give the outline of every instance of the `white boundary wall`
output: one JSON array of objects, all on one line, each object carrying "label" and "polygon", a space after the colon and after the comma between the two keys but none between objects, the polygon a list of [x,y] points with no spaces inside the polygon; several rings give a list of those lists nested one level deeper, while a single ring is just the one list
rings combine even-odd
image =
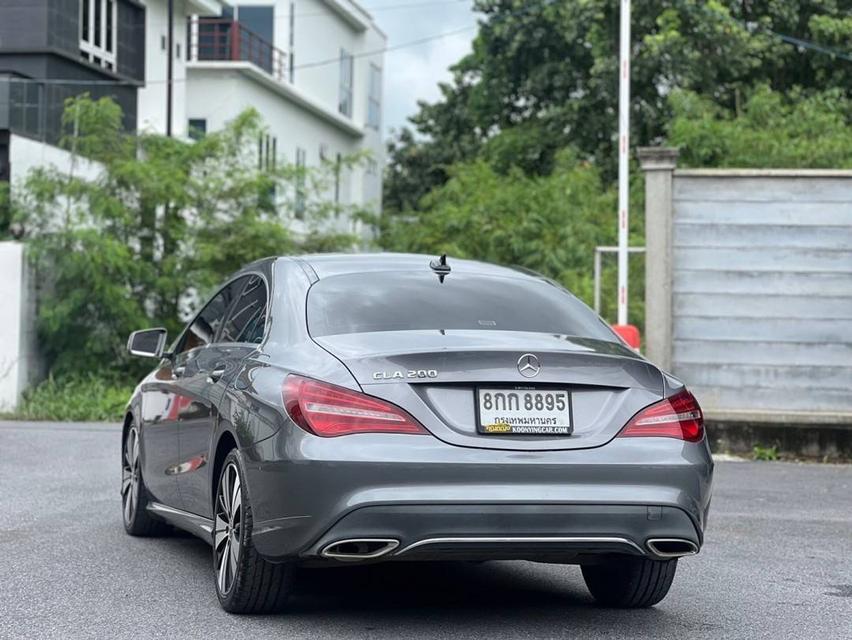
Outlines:
[{"label": "white boundary wall", "polygon": [[41,373],[36,351],[35,302],[34,288],[27,267],[24,245],[17,242],[0,242],[0,317],[0,411],[10,411],[15,409],[21,392]]}]

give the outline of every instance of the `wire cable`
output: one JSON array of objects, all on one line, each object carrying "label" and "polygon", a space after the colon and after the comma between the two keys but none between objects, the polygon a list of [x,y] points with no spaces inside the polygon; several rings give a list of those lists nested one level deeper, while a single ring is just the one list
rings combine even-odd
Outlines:
[{"label": "wire cable", "polygon": [[[714,13],[714,17],[723,17],[746,29],[749,34],[753,34],[757,31],[762,31],[789,45],[817,52],[826,55],[852,62],[852,54],[828,47],[817,43],[774,31],[756,24],[753,30],[742,22],[731,16]],[[367,57],[391,52],[410,47],[416,46],[475,29],[479,25],[471,25],[406,42],[352,55],[353,58]],[[92,86],[104,85],[119,86],[142,86],[139,82],[120,80],[85,80],[9,78],[14,81],[46,84]],[[336,57],[317,61],[294,65],[294,70],[315,68],[332,64],[339,64],[340,58]],[[502,15],[502,19],[527,13],[532,5],[528,5],[523,10]],[[165,84],[168,80],[148,80],[143,85]],[[544,0],[539,6],[553,5],[557,0]],[[173,80],[176,84],[187,81],[185,78]]]},{"label": "wire cable", "polygon": [[[478,25],[470,25],[464,27],[403,43],[369,51],[352,54],[351,57],[356,58],[368,57],[395,51],[404,48],[415,46],[461,33],[476,29]],[[308,63],[294,65],[295,70],[314,68],[331,64],[338,64],[340,61],[340,57],[336,57]]]}]

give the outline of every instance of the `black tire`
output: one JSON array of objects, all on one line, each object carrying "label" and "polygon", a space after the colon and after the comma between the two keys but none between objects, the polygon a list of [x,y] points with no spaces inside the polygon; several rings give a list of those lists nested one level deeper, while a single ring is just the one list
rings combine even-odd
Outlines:
[{"label": "black tire", "polygon": [[[254,547],[252,539],[252,510],[246,485],[244,467],[241,456],[235,448],[225,458],[220,471],[214,501],[214,533],[213,558],[216,592],[222,608],[231,613],[242,614],[253,614],[279,612],[283,609],[292,590],[294,570],[292,564],[272,563],[263,558]],[[234,484],[237,479],[239,483],[234,492]],[[239,502],[235,501],[237,493]],[[237,552],[234,558],[233,549]]]},{"label": "black tire", "polygon": [[122,480],[121,489],[123,522],[125,530],[129,535],[141,537],[159,536],[169,533],[170,529],[168,525],[155,517],[147,510],[149,495],[144,483],[139,458],[139,443],[138,428],[132,422],[126,432],[122,446]]},{"label": "black tire", "polygon": [[590,592],[597,602],[601,605],[620,608],[646,608],[657,604],[667,595],[675,575],[677,564],[677,559],[659,561],[641,557],[624,556],[608,559],[600,564],[582,566],[583,577]]}]

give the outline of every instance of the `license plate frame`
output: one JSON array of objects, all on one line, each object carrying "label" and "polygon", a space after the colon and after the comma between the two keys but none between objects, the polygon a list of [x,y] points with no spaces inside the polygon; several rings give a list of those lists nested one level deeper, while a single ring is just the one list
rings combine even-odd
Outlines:
[{"label": "license plate frame", "polygon": [[[562,386],[542,386],[485,384],[475,386],[474,391],[475,425],[477,434],[487,436],[546,437],[565,437],[573,435],[574,429],[573,403],[571,390]],[[567,409],[568,425],[501,425],[497,428],[498,424],[483,425],[482,406],[482,392],[517,393],[531,392],[564,394],[567,400]],[[538,416],[525,416],[531,418]]]}]

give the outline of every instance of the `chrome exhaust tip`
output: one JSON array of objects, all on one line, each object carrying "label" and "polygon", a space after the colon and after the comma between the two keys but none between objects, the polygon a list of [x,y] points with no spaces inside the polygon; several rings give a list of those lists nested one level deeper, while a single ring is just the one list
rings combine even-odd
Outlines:
[{"label": "chrome exhaust tip", "polygon": [[356,561],[374,559],[386,555],[398,547],[400,543],[397,539],[374,538],[367,538],[363,539],[347,539],[338,541],[325,546],[319,554],[323,557],[343,561]]},{"label": "chrome exhaust tip", "polygon": [[698,546],[691,541],[685,539],[667,538],[656,538],[650,539],[646,542],[647,548],[655,555],[662,558],[674,558],[693,555],[697,554],[699,550]]}]

